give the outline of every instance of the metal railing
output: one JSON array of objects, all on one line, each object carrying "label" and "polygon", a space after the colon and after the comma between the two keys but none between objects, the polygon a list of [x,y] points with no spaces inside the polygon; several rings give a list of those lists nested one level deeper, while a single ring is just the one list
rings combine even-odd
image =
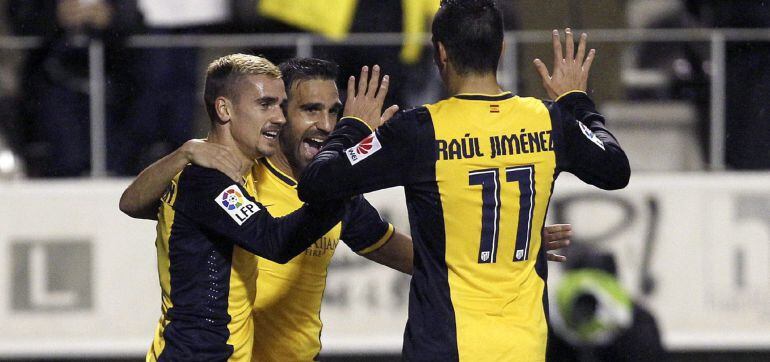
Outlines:
[{"label": "metal railing", "polygon": [[[725,87],[726,41],[770,41],[770,29],[592,29],[580,31],[589,33],[591,43],[678,42],[709,42],[711,50],[711,69],[710,106],[711,128],[709,166],[710,170],[723,170],[725,166]],[[127,40],[128,47],[141,48],[196,47],[203,48],[294,47],[298,56],[307,57],[313,56],[313,47],[318,45],[389,46],[401,45],[403,36],[399,33],[365,33],[351,34],[342,42],[336,42],[317,35],[292,33],[286,34],[179,35],[134,35]],[[79,38],[74,42],[75,46],[89,47],[89,55],[91,142],[91,173],[93,177],[106,176],[105,99],[104,43],[97,39]],[[514,31],[505,33],[505,52],[499,72],[502,85],[515,93],[519,77],[517,61],[517,44],[550,43],[550,31]],[[0,36],[0,49],[28,49],[40,46],[41,38]],[[425,45],[430,45],[430,38],[427,33],[423,39]]]}]

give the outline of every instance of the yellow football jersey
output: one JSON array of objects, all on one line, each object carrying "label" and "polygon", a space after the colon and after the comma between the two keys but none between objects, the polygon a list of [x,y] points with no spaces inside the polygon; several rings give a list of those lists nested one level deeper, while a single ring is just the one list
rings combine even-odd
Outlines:
[{"label": "yellow football jersey", "polygon": [[244,186],[237,185],[220,171],[189,165],[172,180],[163,198],[159,209],[156,244],[159,276],[162,295],[162,314],[156,328],[154,339],[146,357],[146,361],[250,361],[254,339],[252,309],[255,296],[257,271],[255,254],[285,262],[299,253],[338,222],[344,210],[331,204],[314,207],[305,206],[290,216],[274,219],[264,207],[252,197],[257,193],[251,175],[247,176]]},{"label": "yellow football jersey", "polygon": [[[427,107],[434,122],[434,130],[437,143],[436,181],[442,204],[445,236],[445,261],[447,265],[447,280],[454,313],[457,348],[460,360],[500,360],[506,356],[532,356],[534,360],[544,359],[547,330],[543,300],[545,281],[536,275],[536,264],[544,262],[536,257],[541,245],[541,232],[556,170],[556,161],[551,142],[552,130],[549,113],[541,101],[531,98],[510,97],[497,100],[479,100],[454,97]],[[484,118],[484,122],[466,122],[468,113]]]},{"label": "yellow football jersey", "polygon": [[[251,361],[251,346],[253,339],[253,321],[250,317],[251,303],[255,295],[256,267],[255,256],[237,246],[233,246],[231,253],[232,262],[228,271],[210,281],[221,287],[221,283],[226,282],[230,285],[225,289],[214,287],[219,291],[227,290],[226,314],[231,320],[223,325],[227,328],[226,344],[231,346],[232,354],[228,359],[232,361]],[[174,318],[168,314],[175,303],[195,304],[194,302],[177,300],[198,297],[190,293],[181,295],[172,289],[172,279],[170,250],[175,250],[170,247],[170,242],[185,242],[176,236],[180,233],[174,228],[176,212],[173,206],[179,192],[188,192],[184,190],[179,190],[179,180],[185,170],[174,178],[162,199],[158,215],[156,247],[158,258],[158,268],[162,294],[162,315],[157,326],[153,342],[145,360],[156,361],[162,355],[169,355],[168,351],[164,352],[167,343],[175,343],[172,336],[166,335],[166,327]],[[244,188],[252,195],[256,194],[250,174]],[[188,250],[179,252],[179,259],[202,253]],[[213,270],[228,266],[218,260],[210,263],[209,267]],[[221,333],[219,340],[225,336],[224,331],[218,323],[210,323]],[[196,352],[188,351],[190,354],[178,356],[191,356],[204,357]],[[193,270],[185,270],[188,275],[193,275]],[[211,356],[224,355],[220,352]],[[173,341],[166,341],[168,336]],[[219,259],[216,255],[213,259]]]},{"label": "yellow football jersey", "polygon": [[[258,277],[256,281],[256,299],[254,303],[254,361],[312,361],[318,354],[321,348],[320,339],[322,324],[320,317],[321,302],[326,284],[327,268],[338,245],[341,240],[361,255],[377,249],[389,239],[393,232],[393,226],[381,220],[375,209],[362,198],[356,198],[348,208],[341,222],[334,227],[302,253],[285,264],[280,264],[258,257]],[[276,168],[266,159],[262,159],[254,173],[259,201],[267,207],[271,214],[278,216],[287,214],[302,206],[296,191],[296,181]]]},{"label": "yellow football jersey", "polygon": [[572,93],[554,102],[518,97],[506,92],[498,95],[461,94],[434,104],[399,113],[374,132],[358,119],[343,118],[303,175],[298,189],[301,199],[315,202],[398,185],[404,185],[415,255],[409,306],[409,317],[404,336],[403,359],[419,361],[541,361],[545,359],[547,335],[546,255],[541,243],[542,230],[555,179],[560,171],[572,172],[585,181],[603,188],[625,187],[629,176],[628,160],[614,138],[604,127],[604,120],[585,93]]}]

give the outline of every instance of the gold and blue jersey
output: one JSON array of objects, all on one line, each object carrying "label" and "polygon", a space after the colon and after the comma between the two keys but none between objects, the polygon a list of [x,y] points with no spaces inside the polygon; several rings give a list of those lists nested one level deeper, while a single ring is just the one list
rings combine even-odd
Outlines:
[{"label": "gold and blue jersey", "polygon": [[605,189],[621,188],[627,184],[630,173],[627,158],[615,139],[604,127],[604,120],[584,92],[572,92],[553,102],[517,97],[507,93],[496,95],[458,95],[434,104],[399,113],[374,132],[359,120],[343,117],[321,151],[303,173],[299,187],[300,198],[307,201],[326,200],[398,185],[404,185],[415,253],[403,354],[406,360],[523,361],[545,359],[547,335],[546,258],[541,243],[542,230],[555,179],[561,171],[568,171],[589,183]]},{"label": "gold and blue jersey", "polygon": [[[340,241],[346,243],[353,251],[363,254],[376,250],[388,241],[393,232],[393,226],[381,219],[377,211],[360,195],[347,204],[346,211],[341,221],[303,252],[284,265],[262,258],[258,258],[258,277],[256,281],[256,299],[254,303],[254,336],[253,361],[313,361],[321,350],[320,336],[322,325],[320,318],[321,304],[325,288],[328,265]],[[256,194],[272,215],[283,216],[303,206],[297,195],[295,180],[273,166],[268,159],[261,159],[253,174],[256,181]]]},{"label": "gold and blue jersey", "polygon": [[344,209],[340,203],[304,207],[285,217],[273,218],[262,204],[253,199],[256,191],[251,178],[245,180],[245,187],[235,184],[225,175],[215,170],[189,165],[171,181],[159,207],[156,244],[159,276],[162,295],[162,315],[158,323],[153,341],[146,358],[150,361],[250,361],[253,341],[253,320],[251,316],[257,274],[255,254],[280,262],[286,262],[303,251],[338,221]]}]

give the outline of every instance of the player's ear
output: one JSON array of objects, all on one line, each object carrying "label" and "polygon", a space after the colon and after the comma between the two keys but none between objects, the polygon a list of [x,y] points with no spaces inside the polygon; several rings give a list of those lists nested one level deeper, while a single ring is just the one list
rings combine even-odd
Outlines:
[{"label": "player's ear", "polygon": [[232,104],[226,97],[220,96],[215,99],[215,109],[221,124],[222,123],[227,123],[231,120]]},{"label": "player's ear", "polygon": [[446,68],[448,61],[448,57],[446,49],[444,45],[441,41],[437,41],[435,47],[436,50],[435,55],[435,60],[437,64],[441,69]]}]

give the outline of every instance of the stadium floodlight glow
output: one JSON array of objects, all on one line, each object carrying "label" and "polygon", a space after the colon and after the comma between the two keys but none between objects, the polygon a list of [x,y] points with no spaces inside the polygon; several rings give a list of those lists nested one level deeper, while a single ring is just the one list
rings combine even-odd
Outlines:
[{"label": "stadium floodlight glow", "polygon": [[0,150],[0,178],[4,178],[8,179],[13,178],[21,174],[21,165],[19,161],[12,151],[8,149]]}]

